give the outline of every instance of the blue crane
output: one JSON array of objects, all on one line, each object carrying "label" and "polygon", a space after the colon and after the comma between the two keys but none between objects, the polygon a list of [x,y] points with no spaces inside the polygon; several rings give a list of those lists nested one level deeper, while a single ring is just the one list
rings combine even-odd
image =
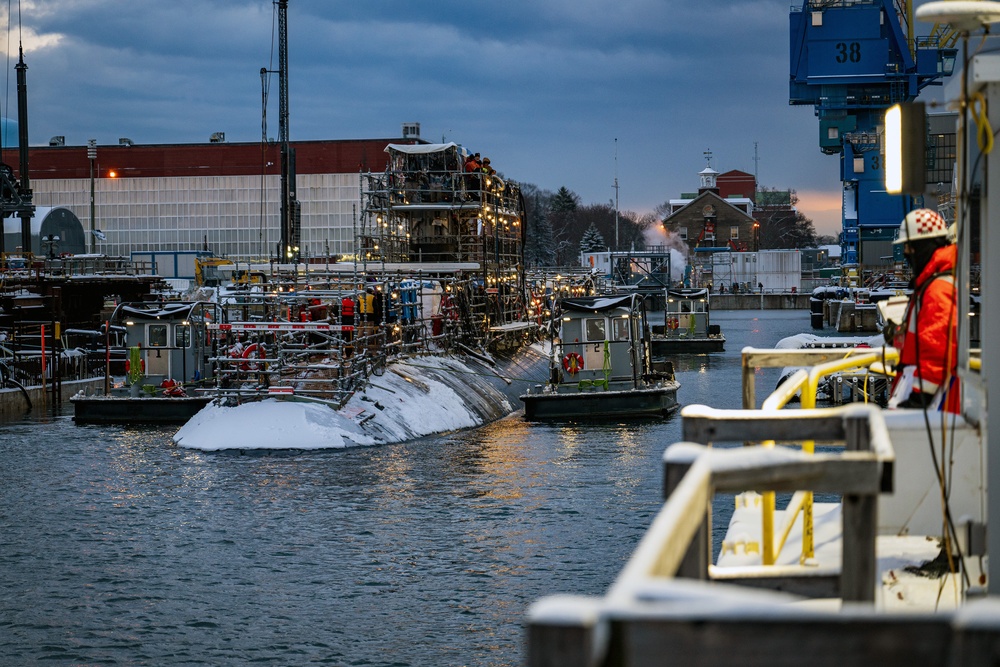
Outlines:
[{"label": "blue crane", "polygon": [[954,35],[947,26],[936,26],[929,37],[917,39],[912,36],[912,0],[804,0],[802,7],[793,7],[790,14],[790,83],[789,102],[793,105],[812,105],[819,120],[819,146],[824,154],[840,155],[843,190],[842,226],[842,263],[872,267],[881,259],[865,252],[866,246],[883,248],[892,237],[905,213],[914,206],[910,197],[886,193],[884,185],[882,138],[884,111],[894,104],[914,100],[925,86],[937,84],[953,70],[956,53]]}]

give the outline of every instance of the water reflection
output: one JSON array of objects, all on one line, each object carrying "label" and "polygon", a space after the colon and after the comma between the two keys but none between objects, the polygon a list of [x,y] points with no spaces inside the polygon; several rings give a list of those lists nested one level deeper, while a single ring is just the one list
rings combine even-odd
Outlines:
[{"label": "water reflection", "polygon": [[[172,446],[169,430],[77,427],[65,416],[0,424],[0,452],[7,475],[1,489],[0,618],[10,619],[0,650],[0,664],[34,664],[49,659],[82,664],[246,664],[250,662],[515,666],[523,663],[523,619],[529,604],[551,593],[604,594],[662,504],[662,452],[680,437],[681,418],[624,423],[541,424],[512,417],[479,429],[394,445],[327,451],[205,453]],[[782,315],[714,313],[728,339],[725,353],[675,358],[682,403],[737,408],[741,399],[739,350],[745,345],[760,346],[809,328],[809,312]]]}]

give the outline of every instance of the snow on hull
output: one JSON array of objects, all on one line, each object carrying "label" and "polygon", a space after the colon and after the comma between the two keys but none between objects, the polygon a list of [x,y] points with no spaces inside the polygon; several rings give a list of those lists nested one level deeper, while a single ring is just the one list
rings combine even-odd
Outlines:
[{"label": "snow on hull", "polygon": [[504,380],[493,368],[475,359],[446,356],[419,357],[391,364],[384,375],[372,378],[368,389],[355,394],[342,409],[336,410],[324,404],[284,398],[275,398],[228,407],[209,403],[172,437],[177,446],[208,451],[231,449],[307,449],[340,448],[400,442],[428,435],[479,426],[510,414],[517,404],[516,396],[544,376],[546,360],[536,349],[528,348],[506,364],[503,375],[514,375]]}]

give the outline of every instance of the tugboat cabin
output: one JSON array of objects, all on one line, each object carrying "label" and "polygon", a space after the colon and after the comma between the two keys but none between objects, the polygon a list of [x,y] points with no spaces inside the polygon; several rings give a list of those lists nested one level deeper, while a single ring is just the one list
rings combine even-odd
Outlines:
[{"label": "tugboat cabin", "polygon": [[683,353],[694,353],[717,352],[723,350],[725,339],[719,326],[710,324],[710,297],[708,288],[676,288],[667,290],[663,324],[653,327],[652,351],[655,356]]},{"label": "tugboat cabin", "polygon": [[612,383],[627,383],[637,387],[648,364],[648,341],[644,329],[643,300],[637,295],[568,298],[561,301],[563,313],[560,331],[560,344],[556,347],[559,364],[560,384],[576,383],[583,389],[590,386],[610,389]]},{"label": "tugboat cabin", "polygon": [[130,368],[129,378],[140,378],[145,385],[157,385],[164,380],[173,379],[185,382],[202,379],[205,371],[205,363],[210,351],[207,345],[206,324],[218,321],[217,305],[205,302],[168,302],[164,303],[123,303],[117,308],[112,321],[125,326],[126,338],[125,343],[130,352],[130,366],[133,361],[131,357],[137,355],[140,367],[138,372]]}]

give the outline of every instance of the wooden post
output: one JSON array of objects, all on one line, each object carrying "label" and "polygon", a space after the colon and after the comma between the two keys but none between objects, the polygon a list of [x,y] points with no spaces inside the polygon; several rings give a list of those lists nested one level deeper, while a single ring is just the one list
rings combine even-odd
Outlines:
[{"label": "wooden post", "polygon": [[[676,573],[677,577],[690,579],[707,580],[711,554],[711,503],[706,506],[703,519],[688,548]],[[687,461],[681,462],[667,460],[664,464],[664,499],[668,499],[683,479],[685,475],[691,467],[691,463]]]},{"label": "wooden post", "polygon": [[[876,549],[877,509],[877,494],[844,494],[842,502],[842,512],[843,532],[842,545],[841,598],[846,601],[874,602],[877,570]],[[846,451],[871,451],[870,426],[867,414],[849,414],[844,416],[845,446]]]}]

